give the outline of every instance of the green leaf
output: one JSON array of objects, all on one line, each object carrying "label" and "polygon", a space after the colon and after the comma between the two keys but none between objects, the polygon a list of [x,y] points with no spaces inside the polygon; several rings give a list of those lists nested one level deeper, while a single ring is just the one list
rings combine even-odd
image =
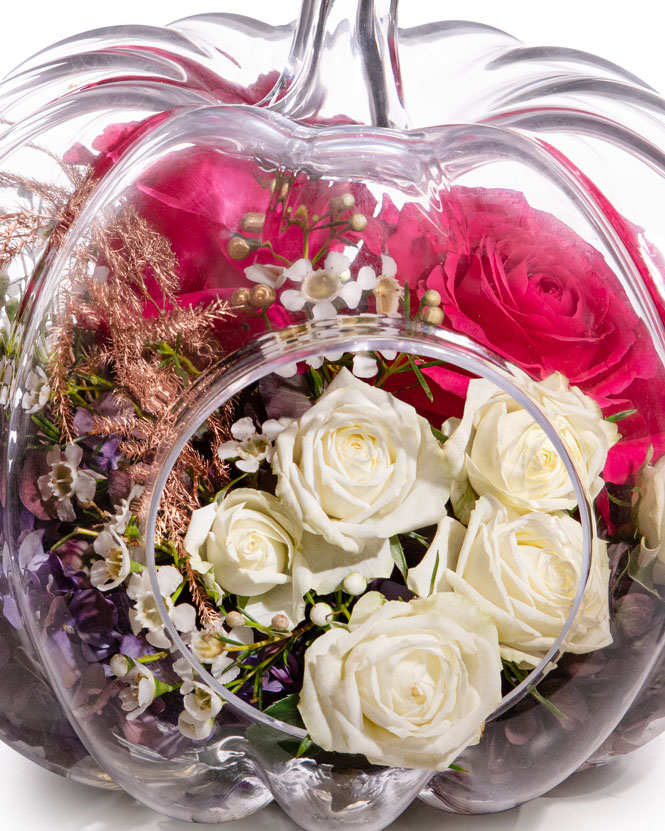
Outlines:
[{"label": "green leaf", "polygon": [[629,555],[627,569],[631,578],[645,589],[651,594],[660,600],[664,599],[656,586],[653,576],[654,567],[657,561],[657,556],[648,562],[645,557],[641,562],[640,554],[641,548],[638,544]]},{"label": "green leaf", "polygon": [[[527,672],[521,669],[514,662],[503,661],[503,675],[510,684],[515,687],[527,678]],[[559,719],[565,720],[567,716],[550,701],[539,692],[536,688],[529,689],[529,694],[542,705],[552,714]]]},{"label": "green leaf", "polygon": [[303,756],[312,746],[314,744],[313,741],[309,735],[307,735],[300,744],[296,753],[296,758]]},{"label": "green leaf", "polygon": [[318,399],[322,395],[324,390],[324,386],[323,379],[320,373],[314,368],[310,368],[308,372],[311,381],[314,398]]},{"label": "green leaf", "polygon": [[638,470],[637,478],[639,478],[645,471],[651,463],[654,453],[654,448],[653,444],[650,444],[646,455],[645,460]]},{"label": "green leaf", "polygon": [[403,548],[398,536],[396,535],[390,538],[390,548],[392,557],[396,565],[403,577],[406,577],[408,567]]},{"label": "green leaf", "polygon": [[620,499],[614,496],[608,491],[607,492],[608,499],[611,503],[621,507],[628,507],[628,508],[632,507],[632,503]]},{"label": "green leaf", "polygon": [[451,763],[448,767],[449,770],[452,770],[458,772],[466,773],[469,771],[468,770],[454,763]]},{"label": "green leaf", "polygon": [[429,589],[429,595],[433,594],[439,567],[440,563],[440,555],[438,551],[437,552],[436,558]]},{"label": "green leaf", "polygon": [[430,425],[432,434],[440,443],[444,443],[448,440],[448,436],[447,436],[440,430]]},{"label": "green leaf", "polygon": [[163,682],[156,678],[155,681],[155,697],[158,697],[167,693],[180,689],[181,684],[170,685]]},{"label": "green leaf", "polygon": [[305,726],[297,706],[299,699],[299,694],[295,693],[289,695],[266,708],[264,712],[274,718],[297,727],[304,728]]},{"label": "green leaf", "polygon": [[426,395],[430,402],[434,402],[434,397],[423,374],[412,356],[408,354],[408,360],[411,367]]},{"label": "green leaf", "polygon": [[405,321],[409,322],[411,319],[411,311],[410,307],[411,303],[410,296],[410,288],[408,282],[405,282],[404,287],[404,292],[402,300],[403,310],[403,314]]},{"label": "green leaf", "polygon": [[429,539],[422,535],[414,531],[410,531],[404,535],[420,543],[428,549],[431,543]]},{"label": "green leaf", "polygon": [[605,420],[611,423],[616,423],[629,417],[637,413],[639,411],[636,409],[630,409],[615,413],[605,417]]}]

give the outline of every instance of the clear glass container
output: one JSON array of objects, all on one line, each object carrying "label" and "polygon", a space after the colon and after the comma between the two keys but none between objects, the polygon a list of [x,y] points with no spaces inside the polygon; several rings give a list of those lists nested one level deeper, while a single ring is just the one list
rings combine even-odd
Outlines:
[{"label": "clear glass container", "polygon": [[[68,39],[23,64],[2,86],[0,267],[2,271],[2,520],[0,730],[6,742],[54,771],[103,788],[119,786],[150,807],[181,820],[216,822],[247,816],[273,799],[303,828],[384,828],[417,797],[442,810],[463,813],[497,812],[537,797],[579,769],[630,751],[661,731],[665,561],[665,409],[664,295],[659,215],[663,185],[663,101],[630,73],[591,56],[565,50],[528,48],[497,29],[456,21],[400,31],[389,0],[305,0],[298,22],[277,28],[237,15],[204,15],[159,28],[115,27]],[[210,524],[198,534],[198,510],[230,523],[224,507],[242,498],[272,505],[290,554],[270,589],[251,591],[218,560]],[[385,642],[386,609],[408,616],[428,605],[428,638],[448,613],[480,647],[467,647],[460,677],[408,620],[395,654],[370,665],[393,685],[388,691],[345,668],[333,682],[313,670],[315,650],[369,631],[369,653]],[[410,481],[380,510],[386,486],[375,479],[351,492],[367,507],[362,520],[346,520],[349,491],[337,488],[318,423],[334,422],[359,395],[367,403],[352,415],[354,454],[389,441],[391,481]],[[481,700],[471,716],[440,716],[458,690],[459,701]],[[492,661],[477,667],[492,631]],[[393,410],[400,413],[394,433],[382,421]],[[401,691],[412,666],[418,681]]]}]

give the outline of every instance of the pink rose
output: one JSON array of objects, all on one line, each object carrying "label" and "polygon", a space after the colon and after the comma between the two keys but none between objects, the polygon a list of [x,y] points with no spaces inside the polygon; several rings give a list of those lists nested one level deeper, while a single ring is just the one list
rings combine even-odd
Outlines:
[{"label": "pink rose", "polygon": [[636,379],[652,378],[657,370],[657,361],[645,326],[631,309],[617,279],[599,252],[551,214],[532,209],[520,193],[505,190],[453,187],[444,207],[452,233],[447,234],[453,248],[417,287],[419,296],[428,288],[440,291],[447,324],[520,366],[538,379],[559,371],[603,406],[610,404]]},{"label": "pink rose", "polygon": [[[445,317],[444,326],[466,335],[541,379],[559,370],[610,413],[637,408],[639,413],[619,423],[623,439],[611,450],[604,477],[619,484],[626,481],[639,467],[652,443],[657,457],[665,448],[660,390],[665,394],[665,378],[645,327],[634,311],[616,277],[598,251],[552,215],[531,208],[521,193],[498,189],[456,187],[440,193],[441,209],[427,211],[409,204],[397,215],[394,206],[384,204],[380,216],[386,228],[386,247],[397,262],[399,276],[412,287],[412,313],[426,289],[440,291]],[[441,412],[441,406],[429,404],[419,390],[406,391],[420,411]],[[622,228],[624,238],[630,229],[624,221]]]}]

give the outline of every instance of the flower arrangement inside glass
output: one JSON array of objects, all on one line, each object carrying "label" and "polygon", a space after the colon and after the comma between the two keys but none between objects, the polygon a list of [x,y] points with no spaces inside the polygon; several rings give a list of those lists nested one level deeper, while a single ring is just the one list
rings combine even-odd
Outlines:
[{"label": "flower arrangement inside glass", "polygon": [[[396,812],[426,785],[427,801],[453,810],[479,810],[509,776],[523,778],[515,802],[547,787],[540,761],[559,748],[547,775],[566,775],[587,760],[611,733],[660,655],[662,626],[665,372],[655,337],[663,330],[652,300],[573,197],[566,176],[545,175],[549,150],[526,152],[484,127],[423,137],[317,117],[332,127],[293,125],[289,88],[269,107],[172,108],[137,120],[113,121],[86,143],[70,141],[56,162],[66,184],[45,184],[7,169],[1,183],[17,197],[0,226],[3,283],[1,399],[5,412],[3,627],[30,630],[6,665],[35,653],[85,745],[115,781],[157,808],[166,797],[150,784],[165,761],[181,785],[167,807],[173,815],[213,820],[215,798],[229,819],[260,807],[271,792],[287,802],[289,776],[336,777],[341,769],[382,777],[389,767],[403,769]],[[45,754],[54,767],[75,768],[82,757],[75,741]],[[244,89],[245,101],[254,104],[276,83],[274,78]],[[638,733],[655,714],[652,702],[629,725]],[[616,674],[630,652],[631,671]]]}]

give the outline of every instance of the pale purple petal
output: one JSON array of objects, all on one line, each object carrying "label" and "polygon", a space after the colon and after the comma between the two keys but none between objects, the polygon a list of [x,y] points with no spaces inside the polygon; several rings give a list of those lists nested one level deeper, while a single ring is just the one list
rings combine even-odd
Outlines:
[{"label": "pale purple petal", "polygon": [[72,490],[82,504],[91,502],[94,498],[97,484],[96,478],[91,474],[85,471],[79,471],[72,486]]},{"label": "pale purple petal", "polygon": [[80,462],[82,458],[82,448],[78,445],[72,444],[68,444],[64,450],[64,454],[67,462],[76,467]]},{"label": "pale purple petal", "polygon": [[57,505],[57,515],[60,520],[66,522],[72,522],[77,518],[70,498],[60,499]]}]

